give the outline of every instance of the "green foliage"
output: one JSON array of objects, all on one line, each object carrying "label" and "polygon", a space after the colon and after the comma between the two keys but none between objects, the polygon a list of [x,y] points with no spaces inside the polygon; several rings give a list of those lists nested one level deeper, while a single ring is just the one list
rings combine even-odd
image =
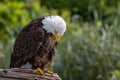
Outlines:
[{"label": "green foliage", "polygon": [[[23,1],[16,0],[12,1],[8,0],[3,0],[5,1],[0,1],[0,6],[2,6],[0,9],[0,64],[0,68],[8,68],[9,66],[10,56],[12,51],[12,47],[17,35],[24,26],[33,19],[37,18],[44,15],[56,15],[58,14],[62,16],[66,20],[67,24],[67,30],[58,45],[57,50],[58,53],[56,59],[55,57],[54,72],[56,72],[61,76],[63,80],[119,80],[120,76],[120,51],[119,49],[120,45],[119,40],[120,42],[120,22],[119,24],[120,18],[120,1],[118,0],[99,0],[101,1],[93,0],[80,0],[82,1],[74,0],[50,0],[52,1],[47,0],[43,2],[43,0],[39,1],[40,0],[25,0],[27,1],[21,0]],[[78,14],[78,18],[73,19],[76,15],[77,14]]]},{"label": "green foliage", "polygon": [[[117,34],[117,29],[114,33],[114,29],[118,27],[111,28],[111,29],[109,28],[106,30],[103,29],[101,25],[101,28],[99,25],[99,27],[95,25],[89,23],[85,23],[82,25],[75,24],[70,26],[67,31],[65,35],[66,37],[67,35],[67,40],[63,41],[59,44],[59,56],[57,64],[56,70],[58,70],[58,72],[64,68],[63,72],[61,72],[61,75],[64,76],[64,79],[73,80],[78,80],[79,77],[82,80],[107,80],[111,78],[110,76],[110,72],[113,71],[114,71],[115,68],[119,68],[119,62],[120,56],[118,47],[120,44],[119,45],[119,40],[115,39],[118,37],[114,34]],[[62,49],[61,47],[65,47],[67,49]],[[65,65],[61,67],[60,65],[63,64]],[[61,61],[61,57],[63,58]],[[70,76],[73,75],[75,76]],[[65,74],[62,74],[63,73]],[[69,76],[71,77],[68,77]]]},{"label": "green foliage", "polygon": [[50,0],[52,1],[46,0],[47,1],[41,0],[41,5],[47,6],[47,7],[51,9],[52,8],[58,9],[59,11],[63,9],[69,10],[71,13],[71,15],[77,14],[80,15],[81,19],[87,21],[92,21],[98,19],[105,19],[106,17],[108,18],[110,16],[115,16],[113,15],[117,14],[118,6],[120,5],[120,1],[118,0],[98,0],[100,1],[94,0],[79,0],[81,1],[75,0]]},{"label": "green foliage", "polygon": [[120,78],[120,70],[114,70],[114,72],[112,74],[116,75],[116,77],[113,77],[117,80],[119,80]]}]

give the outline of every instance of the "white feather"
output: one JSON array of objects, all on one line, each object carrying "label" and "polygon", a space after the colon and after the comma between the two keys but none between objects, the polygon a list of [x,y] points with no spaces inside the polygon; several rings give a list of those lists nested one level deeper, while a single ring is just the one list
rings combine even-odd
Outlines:
[{"label": "white feather", "polygon": [[48,17],[44,17],[46,18],[42,20],[43,26],[44,29],[49,33],[53,33],[53,34],[57,33],[58,36],[62,36],[66,30],[66,23],[63,18],[62,18],[59,16],[46,16]]},{"label": "white feather", "polygon": [[27,63],[21,66],[21,68],[26,68],[31,69],[32,67],[32,66],[28,61]]}]

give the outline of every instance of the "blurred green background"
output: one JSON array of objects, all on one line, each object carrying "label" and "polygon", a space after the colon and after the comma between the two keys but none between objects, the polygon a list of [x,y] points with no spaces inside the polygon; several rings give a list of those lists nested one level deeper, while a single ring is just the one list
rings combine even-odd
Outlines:
[{"label": "blurred green background", "polygon": [[66,20],[67,24],[67,30],[58,45],[57,50],[58,53],[56,59],[55,57],[54,66],[54,72],[58,73],[61,77],[64,80],[120,80],[120,0],[0,0],[0,68],[7,68],[9,67],[10,57],[12,50],[14,42],[21,29],[33,19],[37,18],[44,15],[59,15],[63,17]]}]

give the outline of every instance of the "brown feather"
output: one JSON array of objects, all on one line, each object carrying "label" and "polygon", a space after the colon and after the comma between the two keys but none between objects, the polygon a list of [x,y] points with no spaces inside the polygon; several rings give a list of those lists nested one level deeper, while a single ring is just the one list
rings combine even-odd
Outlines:
[{"label": "brown feather", "polygon": [[28,62],[31,64],[32,64],[33,68],[37,67],[41,67],[42,68],[46,66],[47,64],[51,63],[53,56],[56,52],[55,49],[55,45],[54,38],[53,34],[49,33],[45,33],[47,32],[42,28],[42,25],[44,24],[40,23],[44,17],[31,21],[28,25],[25,26],[18,36],[14,44],[14,48],[11,56],[10,68],[14,68],[16,67],[20,68],[23,65]]}]

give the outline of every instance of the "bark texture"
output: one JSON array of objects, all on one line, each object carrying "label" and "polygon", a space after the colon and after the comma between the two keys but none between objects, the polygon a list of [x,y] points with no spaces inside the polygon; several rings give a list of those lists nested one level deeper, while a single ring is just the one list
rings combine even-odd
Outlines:
[{"label": "bark texture", "polygon": [[16,68],[13,68],[9,69],[0,69],[0,80],[61,80],[61,79],[56,73],[52,73],[54,74],[52,76],[51,74],[47,72],[43,75],[41,75],[38,73],[33,72],[31,69],[24,69]]}]

